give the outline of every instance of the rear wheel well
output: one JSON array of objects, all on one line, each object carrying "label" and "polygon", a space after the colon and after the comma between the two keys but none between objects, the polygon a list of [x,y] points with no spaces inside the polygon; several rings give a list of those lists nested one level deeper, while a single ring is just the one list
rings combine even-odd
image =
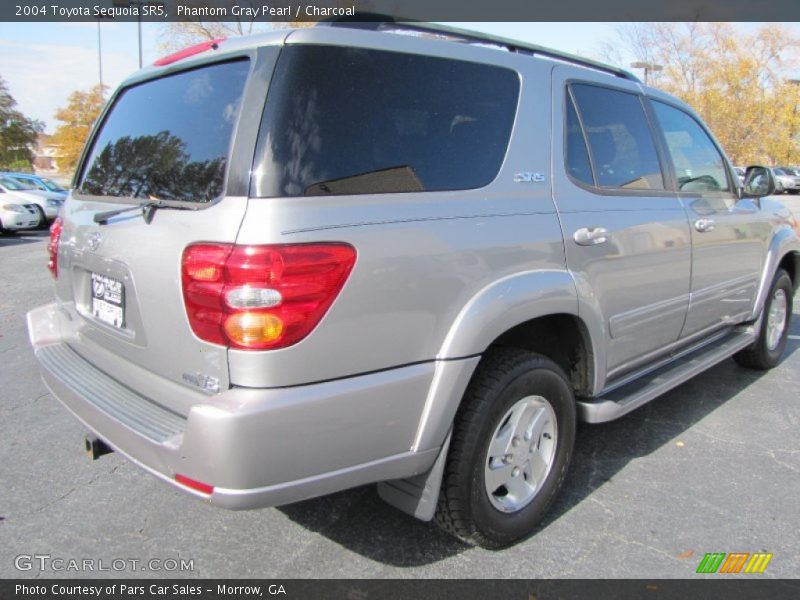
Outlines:
[{"label": "rear wheel well", "polygon": [[589,334],[583,322],[575,316],[566,314],[557,314],[538,318],[519,324],[498,337],[488,346],[487,350],[500,347],[519,348],[538,353],[549,358],[561,367],[570,381],[576,396],[590,395],[592,385],[592,355]]},{"label": "rear wheel well", "polygon": [[783,257],[778,267],[778,268],[786,271],[789,275],[792,281],[794,290],[797,291],[799,283],[797,276],[798,270],[798,262],[800,262],[800,253],[790,252]]}]

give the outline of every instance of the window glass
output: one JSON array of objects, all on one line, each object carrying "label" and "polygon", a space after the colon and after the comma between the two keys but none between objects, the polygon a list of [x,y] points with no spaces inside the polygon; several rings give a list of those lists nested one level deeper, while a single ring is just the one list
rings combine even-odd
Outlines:
[{"label": "window glass", "polygon": [[78,188],[81,193],[94,195],[202,202],[207,202],[221,194],[232,134],[237,117],[249,65],[246,59],[203,67],[156,79],[125,89],[118,98],[95,139]]},{"label": "window glass", "polygon": [[568,173],[575,179],[589,185],[594,185],[594,181],[591,168],[588,151],[586,147],[586,143],[574,105],[571,96],[567,93],[567,108],[566,161]]},{"label": "window glass", "polygon": [[496,177],[506,152],[517,104],[520,80],[514,71],[489,65],[409,54],[343,47],[300,45],[284,47],[273,75],[262,121],[251,192],[255,196],[311,196],[471,189],[487,185]]},{"label": "window glass", "polygon": [[52,180],[48,179],[42,179],[44,186],[50,191],[59,192],[67,190]]},{"label": "window glass", "polygon": [[593,162],[598,186],[608,188],[664,190],[664,183],[654,143],[641,101],[637,95],[621,91],[595,86],[578,84],[571,87],[586,133]]},{"label": "window glass", "polygon": [[730,191],[730,186],[722,157],[710,138],[693,117],[682,111],[671,106],[655,101],[653,107],[665,136],[674,167],[679,190],[690,192],[721,191]]},{"label": "window glass", "polygon": [[43,184],[38,181],[32,179],[12,176],[11,178],[24,186],[29,187],[29,189],[35,189],[40,190],[47,191],[47,189]]},{"label": "window glass", "polygon": [[35,189],[33,187],[16,179],[9,177],[0,177],[0,185],[2,185],[6,188],[13,191],[19,191]]}]

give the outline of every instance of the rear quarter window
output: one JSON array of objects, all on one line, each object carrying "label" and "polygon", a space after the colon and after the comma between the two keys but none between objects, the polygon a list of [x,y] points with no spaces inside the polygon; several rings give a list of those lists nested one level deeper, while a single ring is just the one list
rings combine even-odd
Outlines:
[{"label": "rear quarter window", "polygon": [[127,88],[119,95],[97,134],[85,164],[78,191],[89,195],[196,202],[207,202],[222,194],[233,129],[237,119],[249,67],[248,60],[239,60],[202,67],[149,81]]},{"label": "rear quarter window", "polygon": [[[654,140],[639,96],[630,92],[587,84],[571,84],[570,89],[580,116],[594,171],[595,187],[634,190],[661,190],[665,188]],[[572,166],[569,161],[575,151],[570,145],[576,143],[585,147],[584,139],[579,136],[567,137],[568,169]],[[582,182],[588,178],[584,170]]]},{"label": "rear quarter window", "polygon": [[310,196],[475,189],[489,184],[498,174],[507,148],[516,110],[519,88],[519,76],[510,69],[462,61],[366,49],[310,46],[288,46],[282,50],[270,87],[261,128],[251,189],[253,196]]}]

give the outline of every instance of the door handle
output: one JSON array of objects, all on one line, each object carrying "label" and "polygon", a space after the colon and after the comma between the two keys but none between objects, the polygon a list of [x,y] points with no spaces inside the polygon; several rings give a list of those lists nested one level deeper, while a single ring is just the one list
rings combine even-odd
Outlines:
[{"label": "door handle", "polygon": [[694,224],[695,229],[699,232],[709,232],[715,230],[715,222],[711,219],[704,219],[697,219]]},{"label": "door handle", "polygon": [[608,229],[600,227],[585,227],[577,230],[574,234],[573,238],[577,245],[586,246],[602,244],[608,241],[609,237]]}]

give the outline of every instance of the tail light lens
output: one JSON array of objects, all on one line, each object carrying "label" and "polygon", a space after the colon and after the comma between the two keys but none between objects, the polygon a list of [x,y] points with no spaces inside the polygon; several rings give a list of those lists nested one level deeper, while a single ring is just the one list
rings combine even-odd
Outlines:
[{"label": "tail light lens", "polygon": [[191,328],[200,339],[238,349],[263,350],[287,347],[305,338],[318,324],[341,290],[355,262],[356,252],[351,245],[339,243],[248,246],[225,244],[194,244],[185,249],[182,259],[182,282],[184,299]]},{"label": "tail light lens", "polygon": [[58,216],[52,224],[50,228],[50,241],[47,247],[49,258],[47,266],[53,278],[58,278],[58,251],[63,225],[62,219]]}]

